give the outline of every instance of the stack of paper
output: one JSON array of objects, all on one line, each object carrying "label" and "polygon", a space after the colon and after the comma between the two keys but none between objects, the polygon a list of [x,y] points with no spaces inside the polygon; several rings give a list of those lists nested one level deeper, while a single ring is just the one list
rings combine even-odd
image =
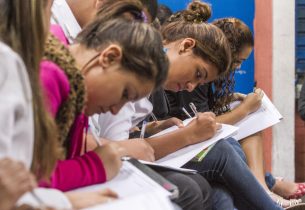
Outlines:
[{"label": "stack of paper", "polygon": [[82,209],[85,210],[124,210],[128,209],[137,210],[174,210],[174,206],[170,203],[169,199],[163,196],[160,196],[160,194],[151,192],[153,193],[151,193],[139,194],[108,203],[100,205],[95,206],[90,208]]},{"label": "stack of paper", "polygon": [[[204,149],[217,142],[222,139],[226,138],[232,135],[236,132],[237,132],[238,128],[234,126],[223,124],[222,125],[222,129],[218,130],[214,137],[211,138],[200,143],[188,146],[168,155],[156,161],[158,163],[165,166],[176,167],[180,168],[182,166],[189,161]],[[176,125],[172,127],[167,129],[151,137],[162,135],[166,133],[172,132],[173,131],[179,129]],[[193,119],[187,119],[183,122],[185,126],[186,125]]]},{"label": "stack of paper", "polygon": [[124,161],[121,169],[119,173],[115,178],[110,181],[103,184],[99,184],[82,188],[75,190],[76,191],[96,191],[109,188],[118,194],[120,198],[125,198],[134,195],[146,193],[151,192],[158,192],[161,196],[167,197],[171,195],[171,194],[157,183],[150,178],[130,163],[128,161]]},{"label": "stack of paper", "polygon": [[[280,122],[283,117],[269,99],[265,93],[264,96],[262,100],[262,104],[261,108],[256,111],[257,112],[252,113],[234,125],[234,126],[239,127],[238,133],[237,131],[236,135],[231,136],[237,140],[240,140],[246,137],[256,133],[274,125]],[[241,102],[235,102],[231,104],[231,108],[233,108],[237,106]]]}]

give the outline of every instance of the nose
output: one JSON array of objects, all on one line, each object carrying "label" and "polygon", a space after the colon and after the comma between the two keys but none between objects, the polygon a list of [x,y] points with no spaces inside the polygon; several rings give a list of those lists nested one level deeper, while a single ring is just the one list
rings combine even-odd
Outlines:
[{"label": "nose", "polygon": [[186,89],[188,92],[192,92],[195,88],[195,87],[198,85],[191,82],[188,82],[186,85]]},{"label": "nose", "polygon": [[110,108],[110,112],[114,115],[118,114],[118,113],[124,105],[126,103],[119,103],[121,104],[112,105]]}]

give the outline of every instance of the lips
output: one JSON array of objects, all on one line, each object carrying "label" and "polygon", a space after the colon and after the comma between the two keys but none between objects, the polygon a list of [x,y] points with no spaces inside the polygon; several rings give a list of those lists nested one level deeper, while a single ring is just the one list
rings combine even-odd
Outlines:
[{"label": "lips", "polygon": [[176,90],[177,92],[182,90],[182,86],[178,83],[177,82],[177,86]]},{"label": "lips", "polygon": [[103,107],[100,107],[100,113],[106,113],[106,112]]}]

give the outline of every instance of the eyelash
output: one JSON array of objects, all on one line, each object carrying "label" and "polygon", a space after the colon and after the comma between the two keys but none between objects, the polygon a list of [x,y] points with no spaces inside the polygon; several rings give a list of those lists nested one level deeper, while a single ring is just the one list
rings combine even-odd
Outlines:
[{"label": "eyelash", "polygon": [[122,96],[122,98],[128,100],[129,96],[128,91],[127,89],[124,89]]},{"label": "eyelash", "polygon": [[196,78],[199,79],[203,78],[202,77],[202,74],[200,70],[197,70],[196,74]]}]

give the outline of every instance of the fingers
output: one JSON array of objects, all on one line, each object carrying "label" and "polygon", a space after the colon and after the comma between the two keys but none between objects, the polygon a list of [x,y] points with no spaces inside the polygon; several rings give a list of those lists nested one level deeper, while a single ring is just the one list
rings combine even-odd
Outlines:
[{"label": "fingers", "polygon": [[102,190],[100,193],[101,195],[113,198],[118,198],[118,194],[115,192],[109,189],[104,189],[106,190]]},{"label": "fingers", "polygon": [[216,128],[217,130],[221,130],[222,126],[222,124],[220,123],[216,123]]},{"label": "fingers", "polygon": [[199,116],[206,117],[210,117],[214,119],[216,118],[216,115],[212,112],[205,112],[203,113],[199,113]]},{"label": "fingers", "polygon": [[264,95],[264,92],[260,89],[258,88],[257,90],[256,88],[254,92],[258,95],[260,99],[262,99]]},{"label": "fingers", "polygon": [[170,118],[170,119],[172,122],[172,124],[178,126],[180,128],[184,127],[184,126],[183,122],[179,119],[174,117],[175,118]]}]

